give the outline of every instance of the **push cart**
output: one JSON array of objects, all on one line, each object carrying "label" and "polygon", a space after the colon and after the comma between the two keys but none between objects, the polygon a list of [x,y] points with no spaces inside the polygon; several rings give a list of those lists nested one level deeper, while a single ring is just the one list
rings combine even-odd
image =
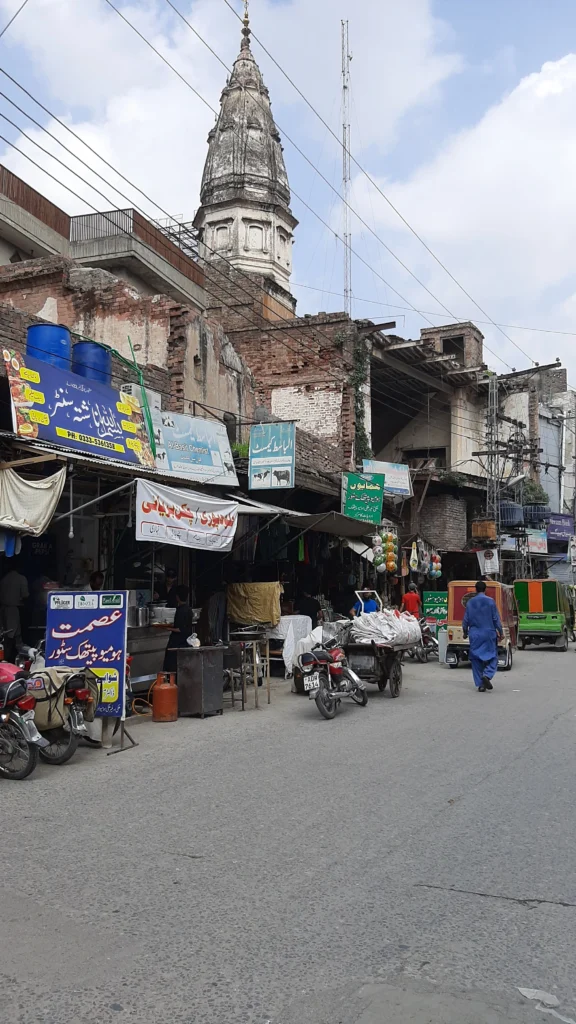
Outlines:
[{"label": "push cart", "polygon": [[379,644],[372,640],[372,644],[347,643],[344,647],[349,667],[365,681],[377,685],[380,691],[384,691],[388,685],[390,697],[397,698],[400,694],[402,683],[402,657],[404,653],[412,648],[414,644],[406,644],[398,646],[386,644]]}]

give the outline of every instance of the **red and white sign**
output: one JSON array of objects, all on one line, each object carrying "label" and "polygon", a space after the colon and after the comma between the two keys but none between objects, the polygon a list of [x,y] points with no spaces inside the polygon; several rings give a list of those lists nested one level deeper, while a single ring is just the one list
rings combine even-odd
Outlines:
[{"label": "red and white sign", "polygon": [[238,505],[234,502],[220,500],[211,496],[192,491],[178,489],[138,478],[136,505],[136,539],[147,542],[159,542],[191,548],[225,551],[231,550],[237,525]]}]

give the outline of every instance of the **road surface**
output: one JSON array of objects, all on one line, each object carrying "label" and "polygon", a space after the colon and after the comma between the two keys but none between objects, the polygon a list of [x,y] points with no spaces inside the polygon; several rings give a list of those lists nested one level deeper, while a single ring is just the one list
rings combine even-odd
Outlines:
[{"label": "road surface", "polygon": [[[279,683],[271,707],[164,726],[140,720],[133,728],[139,748],[113,757],[84,748],[67,767],[42,767],[25,783],[1,783],[3,891],[1,900],[0,1019],[16,1024],[349,1024],[495,1024],[576,1019],[576,752],[576,659],[571,652],[519,651],[512,672],[498,675],[494,693],[475,693],[469,670],[407,663],[402,696],[394,701],[372,688],[367,709],[348,704],[332,722],[321,719],[314,705]],[[554,1007],[521,995],[518,988],[544,990]]]}]

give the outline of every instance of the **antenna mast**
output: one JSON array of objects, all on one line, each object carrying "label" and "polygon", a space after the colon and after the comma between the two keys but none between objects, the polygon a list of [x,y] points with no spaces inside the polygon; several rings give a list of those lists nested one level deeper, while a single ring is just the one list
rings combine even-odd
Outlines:
[{"label": "antenna mast", "polygon": [[342,44],[342,121],[343,173],[342,180],[344,205],[343,212],[344,268],[344,294],[345,312],[351,317],[352,305],[351,260],[351,231],[349,202],[350,198],[351,167],[350,150],[350,62],[348,21],[341,21]]}]

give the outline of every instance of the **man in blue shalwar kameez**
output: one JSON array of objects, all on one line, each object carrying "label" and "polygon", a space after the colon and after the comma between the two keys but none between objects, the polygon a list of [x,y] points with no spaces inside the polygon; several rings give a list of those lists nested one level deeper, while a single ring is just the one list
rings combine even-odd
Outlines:
[{"label": "man in blue shalwar kameez", "polygon": [[498,669],[498,640],[503,638],[502,624],[495,601],[486,595],[486,583],[481,580],[476,583],[476,595],[468,600],[463,621],[463,633],[465,638],[469,637],[470,658],[475,686],[480,693],[493,689],[492,679]]}]

